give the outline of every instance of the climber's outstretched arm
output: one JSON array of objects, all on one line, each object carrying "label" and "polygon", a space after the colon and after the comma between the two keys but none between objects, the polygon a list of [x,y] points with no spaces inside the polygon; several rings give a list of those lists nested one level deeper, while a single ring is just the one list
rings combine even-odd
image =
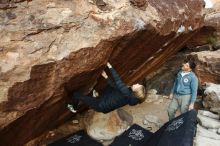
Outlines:
[{"label": "climber's outstretched arm", "polygon": [[107,79],[108,85],[112,86],[110,87],[115,87],[115,85],[113,81],[109,78],[108,77],[108,76],[104,70],[101,75],[106,79]]},{"label": "climber's outstretched arm", "polygon": [[107,66],[109,69],[111,73],[113,81],[116,87],[126,96],[130,96],[130,91],[126,85],[125,83],[124,85],[124,83],[121,79],[119,75],[109,62],[108,61]]}]

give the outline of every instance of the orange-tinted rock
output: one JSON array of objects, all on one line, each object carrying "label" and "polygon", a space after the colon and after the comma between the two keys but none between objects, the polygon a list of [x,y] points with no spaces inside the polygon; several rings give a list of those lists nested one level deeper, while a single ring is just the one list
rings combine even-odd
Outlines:
[{"label": "orange-tinted rock", "polygon": [[[77,89],[88,93],[95,84],[107,61],[110,61],[122,77],[124,81],[130,85],[138,81],[148,74],[158,69],[162,63],[166,61],[169,57],[177,52],[196,32],[201,26],[203,22],[202,12],[203,0],[191,1],[169,1],[159,0],[160,1],[149,0],[145,10],[136,9],[126,0],[121,0],[116,3],[112,0],[105,1],[104,8],[93,1],[87,1],[73,0],[67,1],[53,0],[35,0],[31,1],[5,1],[3,8],[8,10],[0,10],[0,37],[0,103],[1,101],[0,110],[0,141],[4,146],[11,145],[21,145],[38,136],[47,130],[53,128],[67,120],[73,115],[66,109],[67,97],[70,94],[63,88],[66,87],[70,92]],[[14,8],[6,6],[9,3]],[[103,82],[98,79],[98,83]]]}]

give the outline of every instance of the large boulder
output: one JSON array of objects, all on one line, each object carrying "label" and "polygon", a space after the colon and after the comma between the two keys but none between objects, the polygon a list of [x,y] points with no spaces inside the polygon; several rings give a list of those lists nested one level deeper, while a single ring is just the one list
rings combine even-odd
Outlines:
[{"label": "large boulder", "polygon": [[117,110],[116,110],[107,114],[105,114],[92,111],[90,114],[86,119],[86,125],[87,133],[93,138],[97,140],[111,140],[122,133],[127,129],[129,128],[129,127],[133,122],[133,117],[128,113],[124,110],[121,109]]},{"label": "large boulder", "polygon": [[215,50],[217,51],[208,51],[194,52],[189,55],[188,56],[194,60],[197,64],[196,73],[202,85],[206,82],[210,82],[218,84],[220,83],[220,54],[219,56],[220,50]]},{"label": "large boulder", "polygon": [[44,132],[61,124],[67,120],[72,116],[70,112],[66,110],[67,96],[70,92],[77,89],[87,93],[94,87],[96,82],[102,83],[102,80],[97,80],[107,61],[110,61],[119,73],[124,81],[129,85],[136,82],[148,74],[158,69],[170,56],[174,54],[200,29],[203,24],[203,0],[189,1],[176,0],[176,1],[150,0],[144,3],[140,1],[117,0],[65,0],[67,1],[53,0],[5,0],[0,2],[0,67],[0,140],[2,145],[21,145],[38,136]]},{"label": "large boulder", "polygon": [[207,83],[206,82],[206,87],[205,91],[206,97],[205,95],[203,103],[205,107],[206,108],[207,108],[214,112],[215,112],[219,113],[220,116],[220,85],[219,84]]}]

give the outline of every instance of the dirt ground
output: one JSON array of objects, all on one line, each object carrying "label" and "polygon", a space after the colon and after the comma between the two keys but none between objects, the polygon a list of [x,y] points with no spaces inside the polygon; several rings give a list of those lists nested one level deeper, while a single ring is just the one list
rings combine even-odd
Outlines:
[{"label": "dirt ground", "polygon": [[135,123],[136,123],[141,126],[145,127],[145,124],[144,126],[143,122],[145,115],[152,115],[159,118],[160,119],[162,123],[164,123],[168,121],[167,108],[169,104],[170,100],[165,98],[162,99],[164,100],[160,103],[151,102],[151,103],[144,102],[141,104],[134,106],[127,106],[122,109],[124,109],[130,113],[132,116],[133,114],[134,122]]}]

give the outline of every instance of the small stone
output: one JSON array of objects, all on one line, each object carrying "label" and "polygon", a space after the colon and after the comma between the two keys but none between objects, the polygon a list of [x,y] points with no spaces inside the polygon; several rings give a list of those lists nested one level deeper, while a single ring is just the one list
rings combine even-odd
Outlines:
[{"label": "small stone", "polygon": [[169,97],[170,96],[165,96],[165,95],[161,97],[168,99]]},{"label": "small stone", "polygon": [[158,103],[159,102],[162,103],[163,101],[163,99],[159,99]]},{"label": "small stone", "polygon": [[146,125],[148,124],[148,121],[147,120],[143,120],[143,124]]},{"label": "small stone", "polygon": [[145,118],[144,120],[148,121],[146,122],[148,123],[152,123],[156,125],[157,127],[161,127],[162,125],[162,121],[157,117],[153,115],[145,115],[144,119]]},{"label": "small stone", "polygon": [[147,94],[147,97],[145,101],[148,103],[155,102],[159,99],[159,95],[151,94]]},{"label": "small stone", "polygon": [[162,103],[163,101],[163,99],[158,99],[160,100],[155,100],[154,104],[158,104],[157,105]]},{"label": "small stone", "polygon": [[177,31],[177,33],[181,33],[185,32],[185,26],[181,25]]},{"label": "small stone", "polygon": [[193,31],[192,27],[190,25],[188,28],[189,31]]},{"label": "small stone", "polygon": [[49,8],[55,8],[56,6],[57,5],[53,2],[49,2],[51,3],[48,3],[46,7]]},{"label": "small stone", "polygon": [[155,89],[151,89],[147,91],[147,94],[151,94],[156,95],[157,94],[157,90]]},{"label": "small stone", "polygon": [[52,138],[55,134],[54,131],[49,131],[49,134]]},{"label": "small stone", "polygon": [[161,103],[158,101],[156,102],[154,102],[154,104],[159,105]]},{"label": "small stone", "polygon": [[151,99],[146,99],[145,102],[150,103],[154,101]]}]

